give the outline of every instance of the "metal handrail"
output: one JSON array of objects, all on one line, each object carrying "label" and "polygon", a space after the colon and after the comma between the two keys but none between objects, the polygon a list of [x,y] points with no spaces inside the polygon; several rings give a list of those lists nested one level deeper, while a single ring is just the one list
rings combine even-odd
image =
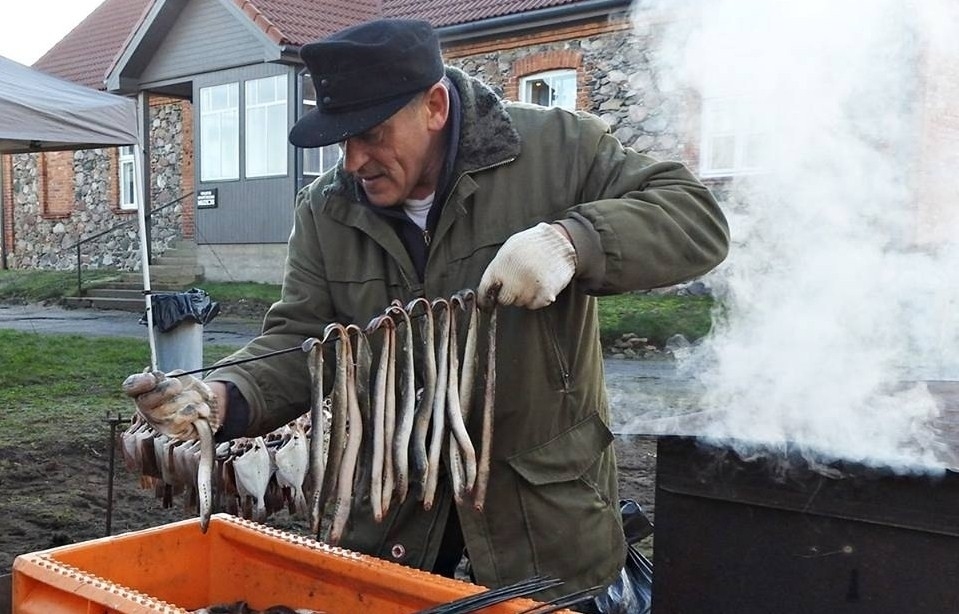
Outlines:
[{"label": "metal handrail", "polygon": [[[82,279],[81,256],[81,248],[83,244],[98,238],[123,227],[138,221],[135,217],[118,223],[108,228],[93,235],[88,236],[65,248],[65,250],[76,248],[77,291],[77,296],[82,296]],[[174,200],[152,210],[144,215],[148,220],[152,215],[157,213],[180,202],[189,197],[193,196],[196,192],[190,192],[182,195]],[[141,263],[141,266],[148,266],[148,263]]]}]

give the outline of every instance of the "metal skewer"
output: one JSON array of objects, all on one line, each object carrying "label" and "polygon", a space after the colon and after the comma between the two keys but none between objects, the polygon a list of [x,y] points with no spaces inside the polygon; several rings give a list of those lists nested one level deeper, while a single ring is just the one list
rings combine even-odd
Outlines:
[{"label": "metal skewer", "polygon": [[230,361],[188,371],[176,373],[176,376],[189,375],[210,371],[223,367],[227,367],[259,360],[284,354],[300,351],[305,353],[309,353],[315,345],[321,343],[316,337],[310,337],[301,344],[296,346],[271,352],[257,356]]}]

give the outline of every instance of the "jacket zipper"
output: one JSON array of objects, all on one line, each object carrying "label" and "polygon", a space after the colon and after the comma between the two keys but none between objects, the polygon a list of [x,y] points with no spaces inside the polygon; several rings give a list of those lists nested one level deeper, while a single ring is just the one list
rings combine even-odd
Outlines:
[{"label": "jacket zipper", "polygon": [[543,322],[546,330],[546,335],[549,340],[555,361],[554,367],[558,373],[563,392],[569,392],[570,388],[570,370],[565,355],[557,337],[553,323],[553,319],[549,313],[542,313]]},{"label": "jacket zipper", "polygon": [[[513,156],[491,164],[464,172],[459,175],[449,189],[445,200],[443,204],[444,209],[448,206],[453,194],[454,194],[460,180],[467,175],[485,171],[513,162],[516,158]],[[424,229],[423,234],[424,241],[427,247],[431,245],[432,238],[431,234],[428,230]],[[432,255],[431,250],[427,257],[426,271],[429,269],[429,261]],[[426,289],[426,275],[424,275],[424,294]]]}]

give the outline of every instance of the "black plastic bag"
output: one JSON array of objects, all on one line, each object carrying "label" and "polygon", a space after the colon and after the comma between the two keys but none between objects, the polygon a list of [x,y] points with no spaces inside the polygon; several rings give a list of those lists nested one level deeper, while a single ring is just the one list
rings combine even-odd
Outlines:
[{"label": "black plastic bag", "polygon": [[627,544],[627,555],[625,565],[618,578],[599,595],[595,597],[589,607],[583,608],[585,612],[591,611],[600,614],[647,614],[651,613],[653,571],[652,564],[634,545],[652,533],[653,527],[639,504],[632,500],[620,500],[625,540]]},{"label": "black plastic bag", "polygon": [[[211,300],[209,295],[206,291],[196,288],[191,288],[185,292],[156,294],[152,295],[152,306],[153,324],[160,332],[165,333],[171,331],[184,322],[190,321],[203,325],[208,323],[218,314],[220,309],[219,304]],[[146,321],[144,317],[140,322],[145,325]]]}]

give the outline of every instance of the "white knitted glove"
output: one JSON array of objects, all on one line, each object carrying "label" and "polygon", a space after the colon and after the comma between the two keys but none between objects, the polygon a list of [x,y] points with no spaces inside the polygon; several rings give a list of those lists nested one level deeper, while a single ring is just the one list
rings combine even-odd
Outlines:
[{"label": "white knitted glove", "polygon": [[572,244],[561,231],[546,223],[540,223],[534,227],[515,234],[508,238],[486,269],[482,277],[477,293],[481,306],[487,307],[493,304],[518,306],[537,310],[554,302],[557,296],[571,281],[576,269],[576,254]]},{"label": "white knitted glove", "polygon": [[193,423],[198,419],[206,419],[215,433],[221,420],[215,409],[217,404],[215,395],[204,382],[190,375],[177,375],[183,370],[174,370],[167,375],[160,371],[148,371],[131,375],[123,382],[122,387],[125,393],[133,398],[138,411],[154,429],[177,440],[191,440],[199,438]]}]

